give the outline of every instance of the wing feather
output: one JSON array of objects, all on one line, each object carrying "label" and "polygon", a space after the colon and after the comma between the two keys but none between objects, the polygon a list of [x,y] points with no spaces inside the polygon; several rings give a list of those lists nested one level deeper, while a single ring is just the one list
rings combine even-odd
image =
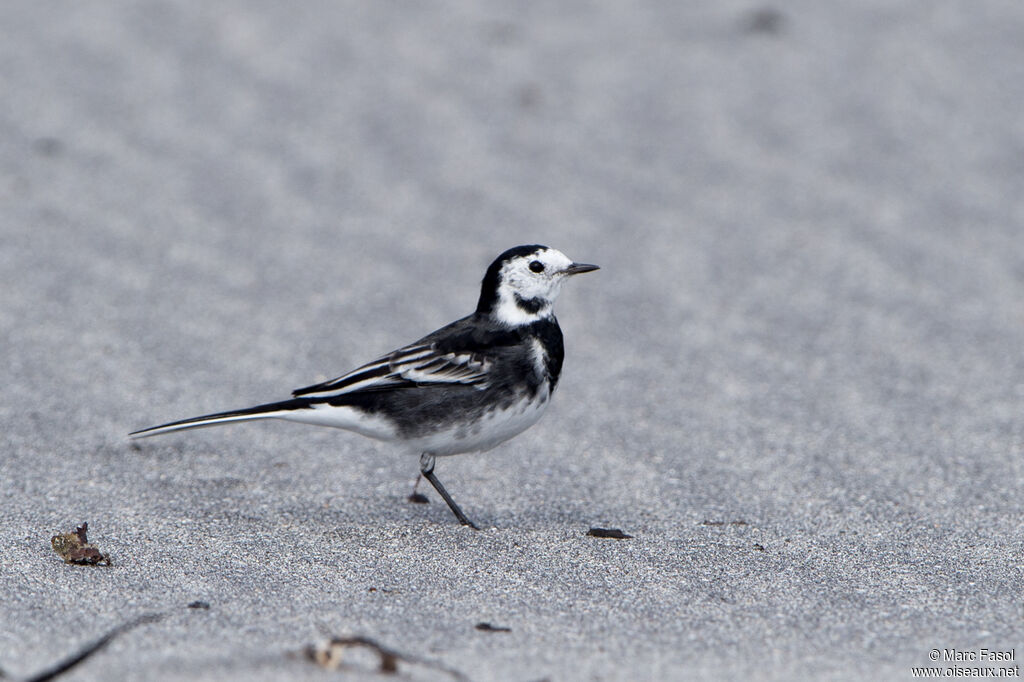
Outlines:
[{"label": "wing feather", "polygon": [[469,352],[440,352],[434,344],[415,344],[400,349],[332,380],[295,390],[293,396],[332,397],[362,391],[386,390],[425,384],[451,384],[470,385],[480,388],[486,387],[490,362],[477,353]]}]

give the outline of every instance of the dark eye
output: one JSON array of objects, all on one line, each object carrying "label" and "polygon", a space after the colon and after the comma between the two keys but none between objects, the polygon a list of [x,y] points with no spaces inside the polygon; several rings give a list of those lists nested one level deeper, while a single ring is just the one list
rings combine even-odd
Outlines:
[{"label": "dark eye", "polygon": [[536,273],[540,273],[544,271],[544,264],[537,260],[533,260],[529,265],[530,270]]}]

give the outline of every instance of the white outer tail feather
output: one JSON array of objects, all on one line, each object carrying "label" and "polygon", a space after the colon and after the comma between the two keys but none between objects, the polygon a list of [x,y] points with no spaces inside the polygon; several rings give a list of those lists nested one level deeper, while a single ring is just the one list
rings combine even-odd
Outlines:
[{"label": "white outer tail feather", "polygon": [[205,418],[198,418],[194,420],[187,420],[141,430],[130,434],[131,439],[139,439],[173,432],[199,428],[203,428],[233,422],[238,422],[272,418],[288,418],[289,410],[280,410],[271,412]]}]

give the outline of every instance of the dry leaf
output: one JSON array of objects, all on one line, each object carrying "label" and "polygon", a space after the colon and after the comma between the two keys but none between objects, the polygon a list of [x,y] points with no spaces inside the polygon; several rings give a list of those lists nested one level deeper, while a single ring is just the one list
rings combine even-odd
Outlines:
[{"label": "dry leaf", "polygon": [[87,523],[84,523],[73,532],[54,536],[51,539],[51,544],[55,552],[63,558],[66,563],[82,565],[95,565],[102,564],[107,565],[111,564],[109,557],[87,542]]}]

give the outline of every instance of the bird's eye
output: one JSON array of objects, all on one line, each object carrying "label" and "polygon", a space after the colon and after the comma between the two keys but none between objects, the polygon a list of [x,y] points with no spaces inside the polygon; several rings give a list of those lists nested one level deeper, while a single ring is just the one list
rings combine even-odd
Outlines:
[{"label": "bird's eye", "polygon": [[536,273],[540,273],[544,271],[544,264],[537,260],[533,260],[529,265],[530,270]]}]

